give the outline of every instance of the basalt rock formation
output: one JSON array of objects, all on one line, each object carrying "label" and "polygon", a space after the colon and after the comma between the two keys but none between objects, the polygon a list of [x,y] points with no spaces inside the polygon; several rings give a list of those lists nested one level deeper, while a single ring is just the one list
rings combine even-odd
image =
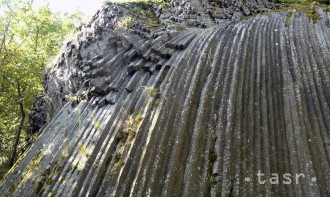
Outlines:
[{"label": "basalt rock formation", "polygon": [[[45,75],[45,92],[35,105],[35,111],[31,122],[36,133],[41,128],[41,136],[12,170],[0,186],[0,195],[19,196],[244,196],[330,196],[330,13],[315,7],[318,20],[312,20],[309,14],[295,10],[275,12],[253,16],[246,20],[238,20],[241,16],[276,9],[284,6],[268,1],[173,1],[165,4],[110,4],[102,8],[94,17],[90,24],[81,28],[76,40],[69,43],[57,62]],[[279,183],[274,182],[274,172],[279,176]]]}]

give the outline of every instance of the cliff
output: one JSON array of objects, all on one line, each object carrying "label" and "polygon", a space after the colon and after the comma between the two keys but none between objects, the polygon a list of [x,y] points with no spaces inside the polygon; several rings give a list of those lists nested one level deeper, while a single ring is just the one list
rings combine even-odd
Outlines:
[{"label": "cliff", "polygon": [[[69,43],[57,62],[45,75],[45,90],[35,107],[34,118],[30,119],[35,132],[42,132],[41,136],[5,179],[0,187],[0,194],[12,196],[61,196],[65,195],[82,196],[253,196],[261,195],[278,196],[330,196],[330,82],[330,13],[316,6],[306,11],[299,7],[275,12],[271,10],[281,9],[283,5],[268,1],[178,1],[172,0],[162,4],[150,3],[110,4],[103,7],[88,25],[82,27],[76,40]],[[289,174],[292,183],[284,184],[282,174]],[[280,176],[278,185],[272,183],[273,172]],[[302,175],[296,184],[296,174]]]}]

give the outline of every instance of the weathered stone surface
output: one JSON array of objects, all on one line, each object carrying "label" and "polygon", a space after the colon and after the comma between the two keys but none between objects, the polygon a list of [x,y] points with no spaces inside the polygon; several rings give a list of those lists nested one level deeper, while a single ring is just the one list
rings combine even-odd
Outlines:
[{"label": "weathered stone surface", "polygon": [[[129,13],[134,4],[125,5],[111,4],[101,9],[95,16],[91,24],[84,26],[76,41],[67,44],[68,48],[45,76],[45,92],[35,105],[31,120],[35,132],[42,128],[42,134],[23,159],[0,186],[0,195],[23,196],[60,196],[64,195],[81,196],[283,196],[330,196],[330,147],[329,143],[330,129],[330,67],[330,53],[329,14],[319,10],[322,19],[313,23],[301,12],[290,15],[284,12],[256,16],[247,21],[219,20],[212,13],[221,9],[227,18],[273,9],[279,6],[268,1],[187,1],[171,0],[169,8],[163,7],[158,19],[165,21],[163,29],[154,31],[143,24],[134,26],[130,29],[118,27],[116,22]],[[269,180],[271,173],[303,173],[307,178],[301,180],[301,184],[275,185],[258,183],[258,170],[265,174],[263,178]],[[186,23],[188,19],[172,21],[168,18],[176,13],[178,18],[186,14],[193,18],[198,15],[209,28],[190,27],[180,31],[168,28],[170,23]],[[77,55],[84,62],[83,66],[76,65]],[[66,95],[74,95],[75,101],[66,101]],[[161,9],[156,4],[150,10]]]}]

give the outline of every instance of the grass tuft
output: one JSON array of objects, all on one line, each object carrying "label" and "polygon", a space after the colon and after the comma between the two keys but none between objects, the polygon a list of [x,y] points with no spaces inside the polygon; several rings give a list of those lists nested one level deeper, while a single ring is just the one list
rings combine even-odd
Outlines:
[{"label": "grass tuft", "polygon": [[150,86],[144,86],[143,89],[144,87],[144,92],[149,96],[147,97],[154,98],[155,98],[159,96],[160,94],[160,89]]}]

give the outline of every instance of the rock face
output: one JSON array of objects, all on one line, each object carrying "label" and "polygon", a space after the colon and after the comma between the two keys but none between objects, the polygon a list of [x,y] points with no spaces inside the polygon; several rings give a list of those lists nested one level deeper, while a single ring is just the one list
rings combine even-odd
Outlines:
[{"label": "rock face", "polygon": [[[168,59],[174,51],[170,46],[161,58],[155,49],[163,50],[162,44],[177,36],[190,29],[196,30],[214,26],[216,24],[221,24],[228,23],[229,19],[233,19],[237,20],[241,17],[272,10],[282,6],[272,3],[272,1],[265,0],[257,2],[251,1],[201,1],[197,0],[187,1],[168,0],[161,4],[149,3],[109,4],[97,12],[90,23],[78,29],[79,33],[77,37],[74,41],[68,42],[66,47],[54,65],[47,71],[44,81],[44,93],[38,100],[33,109],[33,113],[30,119],[31,131],[38,134],[42,129],[60,110],[67,102],[66,95],[74,95],[86,85],[89,86],[90,78],[103,73],[102,69],[93,73],[92,72],[96,67],[100,67],[112,58],[119,51],[125,49],[127,53],[125,55],[125,63],[129,62],[139,56],[143,56],[146,61],[150,60],[157,63],[162,57]],[[124,29],[117,24],[128,16],[132,16],[134,22],[128,29]],[[128,72],[132,74],[130,70],[135,71],[134,67],[130,66]],[[178,49],[185,47],[180,45]],[[185,45],[191,41],[189,39]],[[108,75],[105,71],[104,75]]]},{"label": "rock face", "polygon": [[[44,101],[34,107],[53,120],[42,129],[42,134],[0,186],[0,194],[14,196],[54,195],[93,196],[253,196],[259,195],[280,196],[330,196],[330,190],[330,41],[330,14],[318,9],[321,19],[313,23],[305,14],[282,12],[256,16],[244,21],[237,20],[219,21],[217,25],[210,24],[191,26],[189,20],[207,15],[217,21],[215,15],[209,14],[212,7],[223,8],[225,13],[240,8],[236,13],[252,13],[254,4],[260,10],[277,6],[267,1],[260,1],[257,5],[247,1],[170,1],[169,12],[164,12],[160,5],[152,4],[148,7],[163,24],[162,28],[155,28],[141,19],[126,28],[121,28],[118,24],[137,4],[123,5],[110,4],[98,12],[91,23],[83,29],[78,39],[68,44],[66,50],[46,75]],[[42,120],[35,118],[38,122],[37,127],[42,127]],[[180,19],[164,20],[171,15]],[[178,30],[173,26],[184,26],[184,30]],[[277,173],[279,177],[276,183],[273,173]],[[147,12],[138,17],[145,17]]]}]

